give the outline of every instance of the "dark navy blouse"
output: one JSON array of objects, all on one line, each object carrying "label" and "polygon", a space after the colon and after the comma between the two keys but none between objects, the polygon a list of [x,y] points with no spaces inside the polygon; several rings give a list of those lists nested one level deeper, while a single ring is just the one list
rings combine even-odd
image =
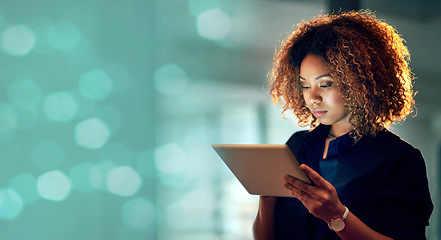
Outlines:
[{"label": "dark navy blouse", "polygon": [[[381,131],[374,137],[362,137],[356,144],[348,134],[331,141],[329,146],[327,158],[323,161],[323,151],[330,126],[321,125],[311,131],[302,131],[296,133],[288,140],[287,144],[301,163],[305,163],[320,174],[336,188],[340,201],[348,207],[350,211],[368,226],[378,232],[395,239],[408,239],[414,240],[425,239],[425,229],[433,209],[429,191],[424,160],[419,150],[415,148],[388,130]],[[294,239],[298,240],[315,239],[325,240],[340,239],[336,233],[330,230],[326,223],[310,214],[300,201],[295,198],[279,197],[275,209],[276,222],[280,239]]]}]

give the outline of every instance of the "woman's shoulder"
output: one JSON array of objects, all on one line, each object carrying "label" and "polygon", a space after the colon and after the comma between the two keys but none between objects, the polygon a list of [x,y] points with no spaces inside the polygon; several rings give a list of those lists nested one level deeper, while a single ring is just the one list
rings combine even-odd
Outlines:
[{"label": "woman's shoulder", "polygon": [[425,162],[420,150],[416,148],[396,134],[388,130],[383,130],[374,137],[369,139],[365,139],[360,145],[358,149],[359,156],[361,153],[362,158],[369,159],[373,163],[384,165],[384,170],[399,167],[399,168],[407,171],[411,169],[425,169]]},{"label": "woman's shoulder", "polygon": [[296,156],[298,156],[303,152],[305,151],[305,146],[306,148],[305,142],[305,138],[309,135],[310,131],[306,130],[301,130],[303,131],[298,131],[292,134],[291,136],[286,143],[286,144]]},{"label": "woman's shoulder", "polygon": [[367,140],[368,144],[369,145],[373,145],[372,147],[375,149],[379,150],[381,152],[399,152],[403,153],[410,152],[419,152],[419,150],[396,134],[386,129],[379,132],[378,132],[376,136]]},{"label": "woman's shoulder", "polygon": [[307,136],[310,131],[306,130],[301,130],[303,131],[298,131],[293,133],[290,137],[287,142],[289,143],[292,142],[300,141],[304,140],[305,136]]}]

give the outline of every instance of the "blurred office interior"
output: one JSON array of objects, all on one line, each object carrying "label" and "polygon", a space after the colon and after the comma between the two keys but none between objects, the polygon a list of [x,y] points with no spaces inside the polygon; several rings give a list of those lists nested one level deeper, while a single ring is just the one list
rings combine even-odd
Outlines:
[{"label": "blurred office interior", "polygon": [[440,198],[441,122],[440,94],[441,90],[441,0],[374,0],[354,1],[310,0],[105,0],[6,0],[0,2],[0,92],[0,240],[45,240],[54,239],[77,240],[146,240],[252,240],[251,228],[257,209],[258,197],[249,195],[218,158],[209,144],[216,143],[260,143],[283,144],[292,133],[300,130],[291,114],[281,117],[281,107],[273,105],[266,88],[268,71],[272,63],[273,54],[280,42],[301,20],[340,9],[371,9],[380,18],[393,25],[406,40],[411,53],[411,65],[417,78],[415,82],[417,114],[404,122],[393,126],[392,130],[421,150],[425,158],[435,208],[427,234],[429,240],[441,239],[439,213]]}]

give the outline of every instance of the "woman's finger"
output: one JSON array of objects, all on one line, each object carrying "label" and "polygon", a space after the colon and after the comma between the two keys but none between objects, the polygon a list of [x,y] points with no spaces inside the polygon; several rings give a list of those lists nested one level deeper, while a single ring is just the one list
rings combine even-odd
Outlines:
[{"label": "woman's finger", "polygon": [[315,171],[311,168],[305,164],[301,164],[300,167],[301,170],[310,177],[310,178],[317,186],[322,187],[327,187],[329,183],[323,178]]},{"label": "woman's finger", "polygon": [[289,175],[286,175],[282,177],[284,181],[285,181],[290,184],[303,191],[306,192],[310,193],[314,188],[315,187],[297,178],[293,177]]},{"label": "woman's finger", "polygon": [[[304,190],[296,185],[297,184],[291,184],[291,181],[299,181],[303,184],[306,184],[302,182],[301,181],[294,178],[295,179],[285,180],[286,182],[283,185],[283,187],[290,191],[293,196],[300,199],[300,198],[304,199],[311,198],[311,194],[306,190]],[[286,179],[292,178],[291,176],[287,175],[286,174]],[[284,178],[285,179],[285,175]]]},{"label": "woman's finger", "polygon": [[311,198],[311,195],[306,192],[302,191],[301,189],[297,188],[293,185],[292,185],[287,182],[286,181],[283,185],[283,187],[290,191],[291,195],[303,202],[306,201]]}]

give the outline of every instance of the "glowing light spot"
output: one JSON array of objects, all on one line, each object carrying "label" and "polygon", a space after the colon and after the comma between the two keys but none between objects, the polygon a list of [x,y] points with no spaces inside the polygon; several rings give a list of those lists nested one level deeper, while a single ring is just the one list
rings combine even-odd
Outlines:
[{"label": "glowing light spot", "polygon": [[92,99],[101,100],[106,98],[111,92],[113,88],[113,84],[112,80],[107,73],[101,70],[97,69],[96,70],[92,70],[83,74],[80,78],[79,83],[79,88],[82,95],[88,98]]},{"label": "glowing light spot", "polygon": [[13,189],[21,196],[25,204],[30,204],[34,202],[38,199],[37,185],[37,181],[35,177],[29,174],[25,173],[23,173],[12,178],[9,182],[9,186]]},{"label": "glowing light spot", "polygon": [[75,115],[78,107],[76,102],[70,94],[64,91],[60,91],[52,94],[46,97],[44,101],[44,112],[47,118],[55,122],[69,122]]},{"label": "glowing light spot", "polygon": [[69,178],[71,181],[74,189],[75,189],[82,192],[93,192],[97,187],[92,184],[92,176],[94,169],[92,164],[90,163],[82,163],[77,165],[70,169],[69,174]]},{"label": "glowing light spot", "polygon": [[80,42],[82,38],[81,32],[79,28],[71,22],[67,21],[63,21],[56,24],[51,25],[48,29],[48,34],[47,36],[49,44],[54,48],[63,51],[67,52],[69,51],[73,51]]},{"label": "glowing light spot", "polygon": [[156,90],[159,92],[170,95],[176,95],[183,92],[187,84],[188,80],[186,74],[182,68],[177,65],[173,64],[169,64],[162,67],[156,70],[154,74],[154,82]]},{"label": "glowing light spot", "polygon": [[51,171],[44,174],[39,177],[37,181],[37,186],[38,192],[42,198],[53,201],[63,201],[67,197],[70,192],[72,184],[63,172],[56,170],[55,171]]},{"label": "glowing light spot", "polygon": [[17,218],[21,212],[23,207],[23,201],[20,196],[14,190],[10,189],[2,189],[4,190],[0,190],[0,218],[8,220],[11,220]]},{"label": "glowing light spot", "polygon": [[187,155],[183,149],[179,145],[174,143],[170,143],[160,147],[155,150],[155,164],[158,171],[169,174],[174,174],[182,172],[185,168],[186,164]]},{"label": "glowing light spot", "polygon": [[11,103],[24,101],[35,105],[38,104],[41,99],[42,96],[40,88],[32,81],[27,79],[23,79],[25,80],[20,80],[13,83],[8,89],[8,99]]},{"label": "glowing light spot", "polygon": [[131,167],[127,166],[123,166],[114,169],[108,172],[106,179],[107,189],[112,193],[116,195],[125,196],[131,196],[135,194],[139,189],[142,183],[141,179],[137,173]]},{"label": "glowing light spot", "polygon": [[75,130],[75,138],[78,145],[85,148],[94,149],[98,149],[105,145],[108,140],[110,135],[110,131],[107,125],[101,120],[97,118],[91,118],[80,123],[76,125]]},{"label": "glowing light spot", "polygon": [[58,143],[51,140],[47,140],[36,144],[31,148],[31,160],[34,165],[39,168],[43,170],[52,170],[57,168],[63,162],[65,155],[63,150]]},{"label": "glowing light spot", "polygon": [[219,8],[223,5],[222,4],[220,0],[189,0],[188,3],[188,7],[190,14],[194,17],[196,17],[201,13],[209,9],[215,8]]},{"label": "glowing light spot", "polygon": [[27,26],[23,25],[17,25],[7,28],[9,29],[4,30],[1,36],[1,45],[4,51],[9,54],[15,56],[25,56],[31,51],[35,44],[36,38],[34,34]]},{"label": "glowing light spot", "polygon": [[132,228],[141,230],[146,229],[153,223],[155,216],[155,208],[153,204],[149,201],[144,198],[135,198],[125,203],[122,207],[122,218],[124,223],[128,226]]},{"label": "glowing light spot", "polygon": [[225,14],[224,12],[217,8],[213,8],[206,11],[198,15],[197,20],[197,31],[200,36],[212,40],[220,40],[226,37],[230,30],[232,25],[230,17]]},{"label": "glowing light spot", "polygon": [[4,103],[0,103],[0,133],[8,133],[16,129],[17,125],[18,119],[16,112],[9,104]]}]

